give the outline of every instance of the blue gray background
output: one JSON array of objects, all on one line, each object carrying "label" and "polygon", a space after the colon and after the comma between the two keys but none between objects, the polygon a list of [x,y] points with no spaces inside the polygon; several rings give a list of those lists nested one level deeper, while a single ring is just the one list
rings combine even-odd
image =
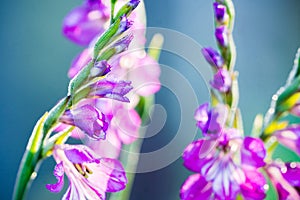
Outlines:
[{"label": "blue gray background", "polygon": [[[72,59],[82,49],[62,37],[61,32],[62,19],[71,8],[82,3],[78,0],[46,0],[42,1],[34,0],[18,1],[1,1],[0,12],[0,42],[1,46],[0,61],[1,72],[0,77],[1,84],[0,115],[1,140],[0,151],[1,164],[0,169],[0,195],[2,200],[11,199],[16,173],[28,139],[36,120],[56,103],[58,99],[65,95],[68,81],[66,74]],[[234,35],[238,53],[236,68],[240,71],[240,106],[242,110],[245,129],[249,133],[255,114],[267,110],[272,95],[284,82],[293,63],[294,55],[300,44],[300,0],[267,0],[263,1],[253,0],[251,1],[235,1],[236,21]],[[213,34],[213,20],[212,1],[196,0],[181,1],[177,0],[148,0],[145,2],[148,16],[148,26],[157,27],[163,27],[179,31],[189,36],[204,46],[215,46]],[[180,157],[175,163],[158,171],[137,175],[131,199],[136,200],[164,199],[169,200],[178,199],[178,191],[185,178],[190,174],[182,165]],[[152,151],[168,143],[176,134],[180,117],[179,101],[167,88],[163,88],[156,96],[156,102],[164,107],[168,114],[167,122],[159,134],[145,141],[143,147],[144,152]],[[51,158],[44,161],[37,179],[33,184],[28,196],[28,200],[53,199],[58,199],[58,195],[46,191],[44,184],[55,181],[51,173],[55,163]],[[193,76],[193,71],[185,61],[163,52],[160,62],[170,66],[183,73],[194,86],[199,98],[199,104],[208,99],[202,80]],[[285,155],[286,160],[292,159],[295,155],[283,149],[280,153]],[[188,134],[193,131],[192,127],[183,134]]]}]

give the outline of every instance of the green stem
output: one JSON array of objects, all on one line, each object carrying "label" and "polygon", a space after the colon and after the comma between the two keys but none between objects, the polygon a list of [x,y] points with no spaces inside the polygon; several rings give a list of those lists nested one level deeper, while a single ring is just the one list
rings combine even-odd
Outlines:
[{"label": "green stem", "polygon": [[114,22],[114,15],[115,5],[117,1],[118,0],[111,0],[111,9],[110,20],[110,24],[113,24]]},{"label": "green stem", "polygon": [[24,197],[26,193],[31,181],[36,177],[36,171],[39,165],[41,148],[42,144],[43,136],[43,126],[48,113],[45,113],[37,123],[34,129],[30,138],[21,162],[18,173],[14,190],[13,196],[13,200],[22,200]]}]

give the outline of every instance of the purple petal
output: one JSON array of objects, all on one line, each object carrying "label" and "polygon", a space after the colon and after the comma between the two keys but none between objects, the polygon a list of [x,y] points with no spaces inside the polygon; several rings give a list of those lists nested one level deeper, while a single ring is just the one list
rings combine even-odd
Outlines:
[{"label": "purple petal", "polygon": [[298,117],[300,117],[300,104],[298,103],[295,105],[294,105],[290,111],[290,113]]},{"label": "purple petal", "polygon": [[102,60],[100,61],[95,63],[93,68],[91,70],[90,76],[92,77],[96,77],[103,76],[110,72],[111,71],[111,67],[107,62],[106,60]]},{"label": "purple petal", "polygon": [[131,7],[133,8],[131,9],[135,9],[138,5],[140,2],[140,0],[129,0],[131,1],[126,4]]},{"label": "purple petal", "polygon": [[118,160],[109,158],[101,158],[103,159],[95,160],[95,162],[94,162],[86,164],[87,166],[93,173],[89,175],[89,176],[86,180],[87,184],[96,191],[113,192],[119,191],[124,189],[126,187],[127,181],[126,174],[121,164]]},{"label": "purple petal", "polygon": [[293,162],[289,163],[285,163],[286,169],[282,169],[281,172],[283,176],[291,185],[296,187],[300,187],[300,163]]},{"label": "purple petal", "polygon": [[214,10],[215,16],[218,22],[223,22],[227,20],[228,19],[228,15],[226,11],[226,6],[221,4],[217,2],[214,2],[213,7],[214,5]]},{"label": "purple petal", "polygon": [[[207,153],[207,149],[202,149],[207,147],[203,144],[205,144],[206,140],[200,139],[201,140],[197,140],[188,145],[185,149],[182,156],[183,160],[184,160],[183,165],[188,169],[195,172],[200,172],[202,167],[206,164],[212,160],[213,159],[209,156],[207,156],[204,158],[202,157],[200,153],[200,152],[204,152]],[[214,149],[209,149],[209,151],[213,151],[208,153],[212,154],[214,151]],[[200,155],[201,156],[201,160],[200,157]]]},{"label": "purple petal", "polygon": [[113,45],[114,49],[115,47],[116,53],[120,53],[126,50],[127,50],[127,49],[133,38],[133,36],[134,35],[131,34],[127,35],[114,43]]},{"label": "purple petal", "polygon": [[280,143],[284,145],[294,151],[299,155],[300,155],[300,126],[298,125],[292,125],[286,129],[279,131],[274,134]]},{"label": "purple petal", "polygon": [[54,171],[53,173],[57,180],[57,183],[53,184],[47,184],[46,187],[50,192],[54,192],[57,193],[61,191],[64,185],[64,172],[63,163],[61,162],[59,163],[55,166]]},{"label": "purple petal", "polygon": [[196,110],[194,116],[194,118],[197,122],[197,127],[200,128],[203,133],[206,133],[208,129],[210,118],[211,120],[211,111],[209,109],[209,103],[207,103],[200,105]]},{"label": "purple petal", "polygon": [[264,159],[266,155],[266,150],[264,146],[264,144],[260,139],[256,138],[249,137],[245,137],[241,151],[242,152],[241,154],[242,164],[245,165],[251,166],[255,168],[257,168],[261,167],[265,165]]},{"label": "purple petal", "polygon": [[220,136],[223,128],[227,119],[228,113],[228,108],[223,104],[218,104],[216,107],[212,108],[211,113],[211,118],[209,122],[207,133],[204,133],[204,136],[207,136],[211,138],[215,138]]},{"label": "purple petal", "polygon": [[194,174],[188,177],[188,178],[181,187],[180,192],[180,199],[183,200],[204,200],[213,199],[212,183],[206,181],[204,177],[199,174]]},{"label": "purple petal", "polygon": [[219,26],[221,27],[216,28],[215,32],[215,36],[219,44],[223,47],[227,47],[228,45],[228,31],[226,27],[227,26]]},{"label": "purple petal", "polygon": [[104,32],[104,25],[109,19],[109,12],[107,8],[99,0],[98,2],[93,4],[94,5],[85,4],[74,9],[65,17],[63,24],[63,33],[67,38],[76,43],[80,45],[88,45],[92,40],[96,36]]},{"label": "purple petal", "polygon": [[64,145],[63,148],[65,154],[68,159],[71,163],[80,164],[86,162],[92,162],[95,158],[93,154],[92,153],[91,154],[92,150],[86,146],[82,145]]},{"label": "purple petal", "polygon": [[245,199],[252,200],[261,200],[265,199],[266,196],[267,182],[263,174],[256,170],[244,170],[244,171],[246,178],[245,182],[240,185],[241,191],[242,194]]},{"label": "purple petal", "polygon": [[210,82],[211,86],[221,92],[228,92],[231,86],[231,79],[230,75],[228,71],[224,69],[219,69],[217,73],[214,76],[212,81]]},{"label": "purple petal", "polygon": [[204,48],[202,49],[202,53],[205,58],[209,64],[217,68],[221,68],[224,64],[224,61],[222,57],[217,51],[210,47],[206,48]]},{"label": "purple petal", "polygon": [[106,131],[108,127],[108,123],[105,118],[105,115],[96,109],[94,105],[86,104],[70,110],[67,110],[64,114],[60,119],[61,122],[68,124],[73,125],[79,128],[84,132],[90,137],[94,139],[105,139]]},{"label": "purple petal", "polygon": [[300,199],[300,195],[299,194],[295,189],[294,187],[287,182],[282,175],[279,167],[275,165],[269,165],[267,169],[267,172],[271,180],[271,181],[275,187],[278,195],[278,199],[281,200],[292,199]]},{"label": "purple petal", "polygon": [[92,97],[94,96],[98,97],[109,98],[114,99],[119,101],[128,102],[129,100],[123,95],[125,95],[132,89],[131,82],[129,81],[117,80],[113,80],[103,79],[99,81],[91,86],[92,90],[89,95]]},{"label": "purple petal", "polygon": [[118,29],[116,33],[118,35],[124,32],[130,28],[132,26],[133,22],[129,20],[126,16],[127,15],[123,15],[121,18],[120,24]]}]

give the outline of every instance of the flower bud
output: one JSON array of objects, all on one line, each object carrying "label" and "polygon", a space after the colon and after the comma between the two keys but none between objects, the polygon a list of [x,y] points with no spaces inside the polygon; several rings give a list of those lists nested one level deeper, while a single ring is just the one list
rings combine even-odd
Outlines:
[{"label": "flower bud", "polygon": [[220,26],[218,27],[217,27],[215,31],[215,35],[216,39],[220,46],[221,45],[223,47],[227,47],[228,45],[228,28],[227,30],[226,26]]}]

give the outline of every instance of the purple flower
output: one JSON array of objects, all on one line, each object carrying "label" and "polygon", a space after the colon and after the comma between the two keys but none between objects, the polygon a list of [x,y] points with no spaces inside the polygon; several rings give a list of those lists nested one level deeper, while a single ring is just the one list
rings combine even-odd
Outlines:
[{"label": "purple flower", "polygon": [[219,23],[223,23],[227,21],[229,17],[226,10],[226,6],[218,2],[214,2],[213,4],[214,8],[214,11],[216,19]]},{"label": "purple flower", "polygon": [[124,102],[129,102],[129,100],[125,95],[132,89],[131,82],[122,80],[110,79],[106,78],[108,79],[103,79],[95,83],[90,86],[91,90],[89,94],[89,97],[95,98],[93,97],[102,98],[108,98]]},{"label": "purple flower", "polygon": [[58,181],[56,184],[47,184],[46,187],[50,192],[58,192],[62,189],[64,184],[63,179],[65,173],[69,180],[69,186],[63,198],[67,200],[76,199],[105,199],[105,192],[116,192],[124,189],[127,183],[127,179],[123,168],[121,164],[118,160],[106,158],[98,158],[91,149],[83,145],[68,145],[56,145],[53,150],[53,156],[57,163],[57,164],[54,170],[54,174]]},{"label": "purple flower", "polygon": [[231,86],[231,79],[230,75],[228,71],[224,69],[219,69],[217,73],[214,76],[212,81],[210,82],[211,86],[219,91],[224,93],[228,92]]},{"label": "purple flower", "polygon": [[219,44],[220,45],[223,47],[227,47],[228,45],[228,31],[226,27],[227,26],[220,26],[216,28],[215,32],[215,36],[217,40],[217,41]]},{"label": "purple flower", "polygon": [[[221,136],[217,139],[200,139],[190,144],[185,150],[183,154],[184,166],[193,171],[199,173],[199,175],[189,178],[184,184],[181,189],[181,199],[187,200],[198,199],[207,199],[203,197],[214,199],[235,199],[240,192],[246,199],[264,199],[266,190],[266,181],[264,177],[257,169],[257,168],[264,158],[260,154],[257,150],[249,147],[249,143],[253,144],[254,139],[250,138],[245,143],[245,150],[241,152],[243,158],[244,153],[253,155],[252,161],[250,156],[243,162],[239,164],[234,161],[239,154],[242,142],[242,135],[237,129],[224,129]],[[207,143],[216,143],[213,145],[207,145]],[[202,185],[197,188],[196,184]],[[211,195],[206,194],[209,190]],[[265,151],[264,147],[262,150]]]},{"label": "purple flower", "polygon": [[185,200],[212,200],[214,199],[213,196],[212,184],[207,182],[204,177],[199,174],[194,174],[190,176],[189,176],[187,180],[185,181],[180,190],[180,199]]},{"label": "purple flower", "polygon": [[300,168],[300,164],[298,163],[277,163],[273,162],[273,163],[267,166],[266,170],[269,176],[271,181],[276,189],[278,195],[278,199],[281,200],[292,199],[290,200],[296,199],[300,199],[300,186],[299,182]]},{"label": "purple flower", "polygon": [[116,35],[118,35],[124,32],[130,28],[132,26],[133,22],[126,17],[126,15],[123,15],[121,18],[120,24],[118,29],[116,33]]},{"label": "purple flower", "polygon": [[265,165],[264,159],[266,155],[266,151],[264,145],[264,144],[260,139],[256,138],[249,137],[245,137],[243,143],[242,150],[241,148],[242,153],[241,156],[242,162],[243,164],[247,164],[248,166],[252,166],[256,168],[257,168],[261,167]]},{"label": "purple flower", "polygon": [[202,49],[202,53],[209,64],[217,68],[218,70],[218,68],[222,68],[224,64],[224,61],[222,57],[217,51],[210,47],[206,48],[204,48]]},{"label": "purple flower", "polygon": [[95,63],[93,68],[92,68],[90,73],[90,77],[96,77],[103,76],[107,74],[111,71],[111,67],[107,62],[106,60],[103,60],[99,61]]},{"label": "purple flower", "polygon": [[195,112],[194,117],[197,122],[197,127],[201,129],[203,135],[206,136],[212,137],[216,137],[220,136],[222,130],[227,118],[228,112],[228,108],[223,104],[218,104],[215,108],[209,109],[209,105],[210,104],[206,103],[201,105],[197,108]]},{"label": "purple flower", "polygon": [[59,118],[60,122],[62,122],[66,124],[75,126],[79,128],[90,137],[94,139],[105,139],[106,133],[106,131],[108,127],[108,123],[106,118],[104,114],[101,112],[93,105],[80,103],[84,105],[79,105],[72,109],[68,110],[66,110],[64,114]]},{"label": "purple flower", "polygon": [[300,126],[298,125],[291,125],[285,129],[275,132],[274,135],[280,143],[284,145],[294,151],[299,155],[300,155]]},{"label": "purple flower", "polygon": [[105,115],[109,117],[110,123],[107,132],[107,138],[104,140],[95,141],[89,140],[88,145],[99,155],[105,157],[118,158],[121,148],[123,144],[129,144],[135,141],[139,136],[139,131],[141,124],[141,119],[139,115],[131,105],[126,103],[121,102],[117,102],[109,99],[97,99],[96,107],[104,111]]},{"label": "purple flower", "polygon": [[90,0],[86,0],[84,4],[80,6],[73,9],[65,18],[63,22],[63,34],[69,39],[75,43],[81,45],[88,45],[92,40],[96,36],[104,32],[105,28],[104,29],[104,25],[109,19],[109,11],[106,6],[105,6],[99,1]]},{"label": "purple flower", "polygon": [[117,54],[122,52],[126,50],[127,50],[128,47],[133,38],[133,36],[134,35],[131,34],[127,35],[119,40],[113,44],[113,48],[115,49]]}]

